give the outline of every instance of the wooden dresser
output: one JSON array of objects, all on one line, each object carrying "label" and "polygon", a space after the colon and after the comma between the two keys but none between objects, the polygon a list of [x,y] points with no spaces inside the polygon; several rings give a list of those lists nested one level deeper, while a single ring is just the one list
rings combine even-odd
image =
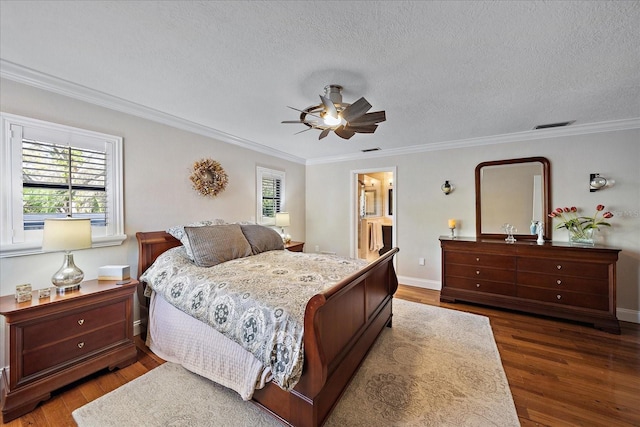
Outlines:
[{"label": "wooden dresser", "polygon": [[6,341],[3,345],[9,366],[3,373],[2,408],[2,418],[5,423],[34,409],[38,403],[49,398],[52,391],[104,368],[123,367],[136,361],[137,352],[133,339],[133,295],[138,283],[135,279],[124,285],[117,285],[115,281],[101,281],[93,280],[82,283],[79,290],[56,296],[54,289],[50,298],[39,299],[35,290],[31,301],[17,303],[13,295],[0,297],[0,313],[6,317]]},{"label": "wooden dresser", "polygon": [[440,300],[446,302],[465,301],[537,314],[589,323],[607,332],[619,334],[620,328],[616,313],[616,264],[620,250],[602,246],[586,247],[577,247],[564,243],[548,242],[539,246],[535,241],[518,241],[510,245],[502,240],[441,237],[442,259],[442,287]]}]

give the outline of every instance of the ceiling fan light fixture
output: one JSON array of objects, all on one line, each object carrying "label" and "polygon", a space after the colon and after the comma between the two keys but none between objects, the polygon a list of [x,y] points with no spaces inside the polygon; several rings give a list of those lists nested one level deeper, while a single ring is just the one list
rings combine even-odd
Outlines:
[{"label": "ceiling fan light fixture", "polygon": [[341,124],[342,120],[339,115],[338,117],[334,117],[329,114],[325,114],[323,118],[324,124],[328,126],[337,126]]},{"label": "ceiling fan light fixture", "polygon": [[[342,94],[343,86],[333,84],[325,86],[325,95],[319,95],[321,103],[302,109],[287,107],[300,112],[299,120],[292,120],[282,121],[282,123],[293,124],[304,124],[308,129],[316,129],[321,131],[318,139],[323,139],[332,131],[342,139],[349,139],[357,133],[366,134],[373,134],[380,123],[386,120],[385,111],[367,112],[373,107],[363,96],[351,104],[342,102]],[[318,118],[322,121],[309,120],[309,116]]]}]

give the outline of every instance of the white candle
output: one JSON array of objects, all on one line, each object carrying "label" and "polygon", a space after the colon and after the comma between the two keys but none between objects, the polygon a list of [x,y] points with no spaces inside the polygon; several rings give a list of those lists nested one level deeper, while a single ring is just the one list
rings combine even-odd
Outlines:
[{"label": "white candle", "polygon": [[454,219],[449,219],[448,222],[448,226],[451,230],[452,229],[456,227],[456,220]]}]

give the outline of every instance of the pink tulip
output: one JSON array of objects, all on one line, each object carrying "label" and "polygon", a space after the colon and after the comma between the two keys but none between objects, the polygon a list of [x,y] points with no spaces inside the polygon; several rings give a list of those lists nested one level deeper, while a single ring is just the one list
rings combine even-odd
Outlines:
[{"label": "pink tulip", "polygon": [[570,212],[570,210],[567,206],[566,208],[565,206],[564,211],[566,213]]},{"label": "pink tulip", "polygon": [[554,212],[552,212],[547,215],[551,218],[552,218],[556,217],[556,213]]},{"label": "pink tulip", "polygon": [[555,212],[559,213],[563,213],[563,209],[561,208],[556,208]]},{"label": "pink tulip", "polygon": [[607,218],[612,218],[614,215],[610,212],[605,212],[603,215],[603,217],[609,219]]},{"label": "pink tulip", "polygon": [[571,212],[575,212],[573,213],[577,212],[577,208],[574,206],[570,208]]},{"label": "pink tulip", "polygon": [[598,206],[597,204],[596,210],[598,211],[602,211],[605,207],[604,205],[600,204]]}]

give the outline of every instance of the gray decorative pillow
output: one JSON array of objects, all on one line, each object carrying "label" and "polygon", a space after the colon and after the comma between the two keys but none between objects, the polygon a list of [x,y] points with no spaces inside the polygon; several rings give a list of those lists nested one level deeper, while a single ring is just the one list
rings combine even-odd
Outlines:
[{"label": "gray decorative pillow", "polygon": [[243,233],[250,245],[254,255],[267,251],[274,250],[283,250],[284,246],[282,238],[275,230],[261,225],[240,225]]},{"label": "gray decorative pillow", "polygon": [[231,260],[252,255],[251,247],[241,230],[240,225],[234,224],[228,224],[226,225],[203,226],[197,227],[183,227],[192,250],[194,263],[201,267],[210,267]]},{"label": "gray decorative pillow", "polygon": [[182,225],[171,227],[165,231],[170,234],[177,239],[181,241],[182,244],[185,248],[186,253],[189,259],[193,260],[193,254],[190,246],[189,241],[185,233],[185,227],[197,227],[217,225],[221,225],[226,224],[226,221],[222,219],[216,219],[212,220],[207,220],[199,221],[186,225]]}]

